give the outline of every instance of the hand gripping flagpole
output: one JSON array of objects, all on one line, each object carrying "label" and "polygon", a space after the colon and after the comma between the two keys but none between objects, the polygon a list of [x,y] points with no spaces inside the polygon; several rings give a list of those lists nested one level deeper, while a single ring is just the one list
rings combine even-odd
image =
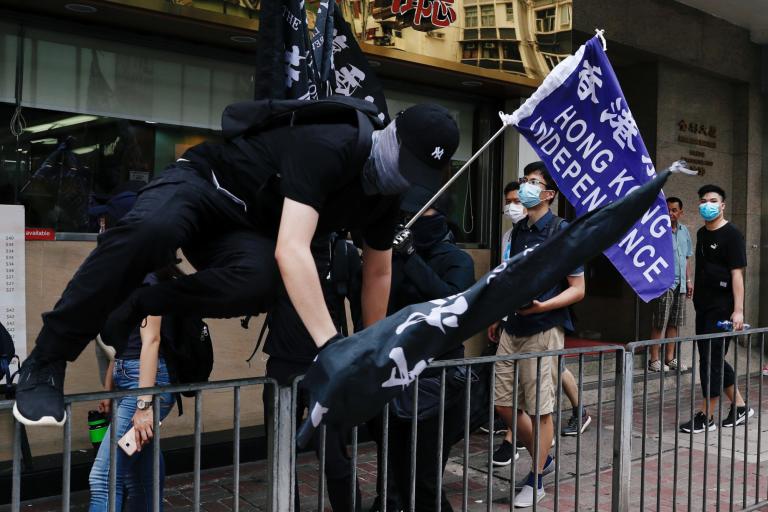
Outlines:
[{"label": "hand gripping flagpole", "polygon": [[503,112],[498,112],[503,124],[504,125],[479,149],[469,159],[436,193],[406,224],[404,228],[409,229],[434,203],[463,173],[493,142],[496,139],[504,132],[506,128],[512,124],[512,114],[506,114]]}]

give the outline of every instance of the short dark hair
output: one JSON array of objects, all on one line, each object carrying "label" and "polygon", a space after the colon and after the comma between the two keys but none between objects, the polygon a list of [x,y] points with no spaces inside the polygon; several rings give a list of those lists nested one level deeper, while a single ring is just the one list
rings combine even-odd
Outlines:
[{"label": "short dark hair", "polygon": [[507,183],[503,190],[503,194],[506,196],[510,192],[519,190],[520,186],[519,182],[517,181],[512,181],[508,183]]},{"label": "short dark hair", "polygon": [[712,192],[720,195],[722,201],[725,202],[726,198],[726,194],[724,190],[720,187],[716,185],[712,184],[708,184],[701,187],[698,191],[698,195],[700,199],[705,195]]},{"label": "short dark hair", "polygon": [[668,203],[676,203],[678,204],[680,209],[682,210],[683,208],[683,204],[682,200],[678,197],[675,196],[671,196],[666,199],[667,204]]},{"label": "short dark hair", "polygon": [[546,166],[543,161],[537,161],[527,164],[523,171],[524,176],[527,176],[535,172],[539,172],[546,181],[547,183],[547,190],[551,190],[555,192],[555,197],[559,191],[559,189],[556,184]]}]

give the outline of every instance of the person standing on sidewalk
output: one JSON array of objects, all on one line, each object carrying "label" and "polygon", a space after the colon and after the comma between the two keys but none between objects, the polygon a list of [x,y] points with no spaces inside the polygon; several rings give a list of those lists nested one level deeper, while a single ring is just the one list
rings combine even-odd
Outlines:
[{"label": "person standing on sidewalk", "polygon": [[[511,443],[512,433],[514,393],[518,393],[517,427],[518,435],[533,458],[534,450],[534,423],[532,418],[539,414],[539,433],[538,459],[514,500],[514,507],[528,507],[545,496],[542,475],[554,469],[553,459],[549,454],[554,435],[553,413],[555,408],[556,357],[543,357],[541,361],[540,374],[537,374],[537,358],[518,361],[520,389],[515,390],[515,365],[513,361],[496,362],[495,400],[497,413],[503,418],[510,430],[499,448],[493,455],[494,465],[507,465],[516,451]],[[578,267],[568,276],[567,280],[536,298],[529,307],[510,313],[501,332],[497,355],[506,355],[564,349],[564,332],[574,328],[567,307],[583,299],[585,292],[583,269]],[[557,195],[557,188],[543,162],[526,165],[519,192],[520,200],[528,212],[527,218],[519,222],[512,234],[510,256],[528,252],[549,238],[556,230],[564,228],[566,223],[551,212],[550,205]],[[539,389],[539,403],[537,404],[537,380]],[[534,467],[539,478],[535,479]]]},{"label": "person standing on sidewalk", "polygon": [[[131,511],[152,511],[153,482],[156,477],[160,484],[160,494],[162,498],[164,479],[164,460],[161,452],[159,462],[159,475],[153,475],[153,460],[151,446],[153,435],[153,400],[160,400],[161,421],[168,415],[174,404],[174,396],[170,392],[156,395],[128,396],[116,400],[117,412],[117,423],[109,426],[104,438],[109,440],[109,429],[116,428],[116,439],[122,438],[131,427],[135,428],[137,452],[130,456],[121,449],[116,450],[116,471],[115,510],[119,512],[123,507],[123,497],[128,496]],[[104,385],[107,391],[170,385],[171,379],[161,349],[161,317],[149,316],[138,325],[108,367]],[[110,442],[102,442],[89,475],[90,495],[89,512],[107,512],[109,503]],[[151,286],[183,275],[174,264],[147,276],[143,284]],[[111,400],[102,400],[99,404],[99,410],[108,415],[111,408]]]},{"label": "person standing on sidewalk", "polygon": [[[591,423],[591,417],[584,408],[580,407],[578,385],[572,372],[564,365],[560,368],[562,388],[572,406],[572,414],[561,430],[561,436],[575,436],[584,432]],[[520,182],[514,181],[507,184],[504,189],[504,203],[503,213],[514,225],[502,235],[502,262],[511,259],[512,239],[512,234],[515,226],[529,215],[520,201],[519,193]],[[501,322],[497,322],[488,328],[488,338],[492,347],[492,354],[496,354],[500,336]],[[497,415],[494,424],[494,434],[505,433],[507,438],[511,440],[511,436],[503,420]],[[525,448],[522,444],[518,442],[517,450]],[[483,427],[480,431],[487,432],[488,428]],[[557,372],[552,376],[557,381]]]},{"label": "person standing on sidewalk", "polygon": [[[693,282],[690,275],[689,258],[693,255],[692,244],[689,231],[685,225],[679,222],[683,212],[683,201],[677,197],[668,197],[666,201],[668,208],[671,224],[674,254],[675,280],[673,286],[651,302],[652,312],[652,322],[651,339],[674,338],[678,336],[679,328],[686,325],[686,306],[685,299],[693,297]],[[654,345],[650,347],[650,358],[648,364],[648,370],[652,372],[675,370],[684,371],[688,368],[679,362],[679,355],[675,356],[675,344],[669,342],[665,347],[665,360],[663,364],[660,359],[660,345]]]},{"label": "person standing on sidewalk", "polygon": [[[699,188],[699,211],[706,224],[697,231],[694,304],[696,315],[696,335],[722,332],[717,326],[718,321],[731,319],[734,331],[742,330],[744,325],[744,269],[747,265],[745,241],[740,231],[724,218],[726,196],[723,188],[710,184]],[[734,427],[744,423],[755,413],[745,403],[736,386],[734,370],[724,359],[732,338],[719,338],[712,340],[698,340],[699,364],[703,400],[701,408],[692,419],[680,426],[681,431],[697,433],[716,430],[717,426],[714,420],[714,413],[723,390],[731,402],[730,414],[722,423],[722,427]]]}]

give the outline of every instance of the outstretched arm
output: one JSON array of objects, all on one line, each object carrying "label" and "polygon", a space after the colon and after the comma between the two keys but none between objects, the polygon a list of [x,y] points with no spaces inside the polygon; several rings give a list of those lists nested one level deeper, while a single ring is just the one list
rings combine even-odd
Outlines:
[{"label": "outstretched arm", "polygon": [[392,250],[390,249],[384,251],[376,250],[364,244],[362,259],[362,313],[363,327],[367,327],[380,320],[386,316],[392,276]]},{"label": "outstretched arm", "polygon": [[318,347],[322,347],[326,341],[338,334],[326,305],[316,267],[310,248],[310,244],[317,226],[319,215],[314,208],[285,197],[278,235],[275,256],[285,288],[292,303],[302,321]]}]

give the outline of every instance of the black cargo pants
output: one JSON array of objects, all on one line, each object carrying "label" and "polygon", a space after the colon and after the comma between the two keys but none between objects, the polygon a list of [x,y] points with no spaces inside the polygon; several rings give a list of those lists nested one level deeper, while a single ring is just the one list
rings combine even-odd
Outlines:
[{"label": "black cargo pants", "polygon": [[[53,310],[43,315],[43,327],[37,339],[37,349],[48,358],[75,360],[83,349],[100,331],[108,315],[130,296],[142,315],[179,314],[223,318],[263,312],[269,307],[281,285],[278,268],[274,256],[275,240],[257,231],[248,221],[244,209],[182,162],[166,169],[161,177],[142,189],[134,207],[116,226],[99,235],[97,247],[82,264],[69,283]],[[140,287],[146,274],[173,262],[179,247],[196,269],[196,273],[149,287]]]}]

